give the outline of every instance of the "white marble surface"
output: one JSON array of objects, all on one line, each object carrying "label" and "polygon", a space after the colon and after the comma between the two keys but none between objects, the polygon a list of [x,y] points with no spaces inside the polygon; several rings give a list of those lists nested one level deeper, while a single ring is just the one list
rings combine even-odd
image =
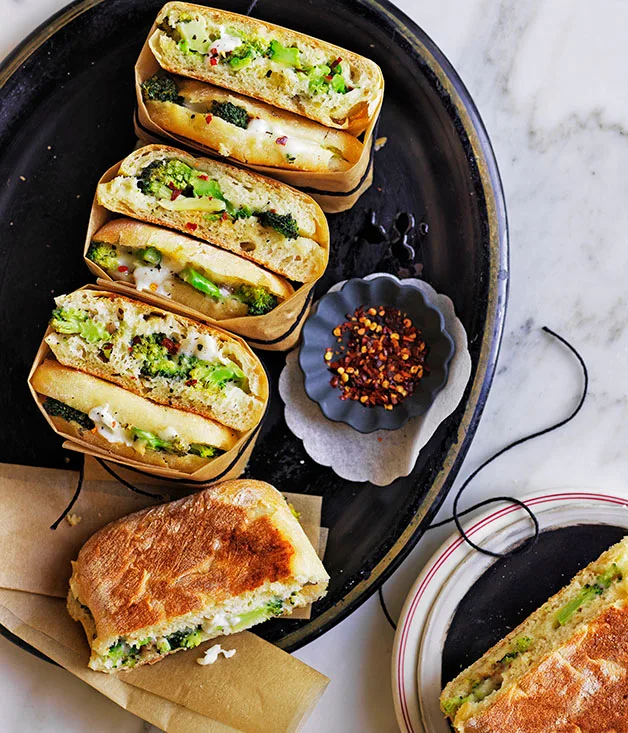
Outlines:
[{"label": "white marble surface", "polygon": [[[624,420],[628,402],[628,311],[626,277],[628,270],[628,205],[628,99],[626,92],[628,5],[624,0],[442,0],[398,0],[398,4],[430,34],[456,67],[478,105],[495,147],[507,194],[511,231],[511,297],[499,369],[482,421],[460,478],[505,442],[547,424],[572,405],[580,386],[578,369],[562,349],[538,330],[544,323],[568,336],[581,350],[591,369],[590,396],[582,413],[573,424],[539,442],[528,443],[491,466],[469,491],[468,501],[491,495],[561,487],[618,487],[626,484],[628,473],[628,421]],[[306,728],[307,733],[346,731],[365,733],[391,733],[396,730],[389,676],[392,636],[375,599],[371,599],[347,620],[297,654],[333,680]],[[64,672],[40,662],[0,639],[0,702],[3,729],[10,733],[112,731],[135,733],[149,728]],[[64,0],[0,0],[0,56],[62,4]],[[428,534],[384,588],[394,617],[421,565],[449,532],[444,528]],[[448,500],[440,514],[448,514]]]}]

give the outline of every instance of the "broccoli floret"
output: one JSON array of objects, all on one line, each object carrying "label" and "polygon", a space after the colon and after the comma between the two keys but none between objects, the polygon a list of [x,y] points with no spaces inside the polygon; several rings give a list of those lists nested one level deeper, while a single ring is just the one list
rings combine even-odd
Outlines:
[{"label": "broccoli floret", "polygon": [[171,102],[177,104],[182,105],[184,101],[183,97],[178,94],[178,89],[175,80],[169,75],[162,72],[159,72],[141,84],[144,98],[148,100],[167,102]]},{"label": "broccoli floret", "polygon": [[118,266],[118,252],[115,246],[107,243],[91,241],[86,257],[105,270],[115,270]]},{"label": "broccoli floret", "polygon": [[248,218],[253,215],[252,209],[244,205],[237,209],[233,213],[229,212],[234,219],[234,220]]},{"label": "broccoli floret", "polygon": [[521,654],[526,652],[529,648],[532,642],[531,638],[527,636],[521,636],[516,639],[511,650],[498,660],[498,664],[508,665]]},{"label": "broccoli floret", "polygon": [[146,195],[152,195],[158,198],[164,198],[171,199],[174,190],[187,194],[192,192],[190,183],[193,171],[191,167],[176,158],[153,161],[142,170],[137,182],[138,188]]},{"label": "broccoli floret", "polygon": [[[153,377],[161,377],[180,380],[188,379],[192,380],[190,387],[198,384],[202,387],[208,387],[212,386],[220,388],[230,381],[243,389],[247,389],[248,385],[244,372],[234,364],[226,365],[204,361],[196,357],[178,353],[178,344],[163,333],[158,333],[134,337],[131,344],[131,350],[134,357],[143,360],[141,372],[144,376]],[[177,452],[179,446],[175,446],[173,450]]]},{"label": "broccoli floret", "polygon": [[140,371],[144,376],[155,377],[159,376],[176,379],[185,379],[190,369],[190,357],[177,354],[178,345],[161,333],[152,334],[134,337],[131,345],[132,355],[136,358],[144,360]]},{"label": "broccoli floret", "polygon": [[128,650],[128,646],[123,642],[119,642],[109,648],[107,655],[114,663],[120,662],[126,654]]},{"label": "broccoli floret", "polygon": [[193,287],[197,290],[219,301],[223,299],[220,289],[209,279],[191,267],[186,267],[178,273],[178,276],[185,282]]},{"label": "broccoli floret", "polygon": [[280,598],[275,598],[267,604],[267,608],[270,613],[274,616],[280,615],[283,611],[283,600]]},{"label": "broccoli floret", "polygon": [[167,641],[171,649],[175,649],[180,647],[191,648],[199,645],[202,641],[200,629],[194,629],[188,628],[169,635]]},{"label": "broccoli floret", "polygon": [[243,284],[234,293],[235,298],[248,305],[250,315],[263,315],[274,309],[277,305],[278,301],[277,297],[263,287]]},{"label": "broccoli floret", "polygon": [[189,649],[198,646],[202,641],[200,630],[197,629],[188,635],[182,642],[182,646]]},{"label": "broccoli floret", "polygon": [[243,389],[247,389],[247,380],[243,371],[234,364],[230,365],[225,365],[217,363],[209,363],[201,360],[197,360],[194,366],[188,375],[205,387],[213,386],[221,388],[228,382],[233,382]]},{"label": "broccoli floret", "polygon": [[291,214],[279,214],[275,212],[267,211],[257,213],[262,225],[266,227],[271,227],[280,233],[285,237],[289,239],[296,239],[299,235],[299,230],[297,222]]},{"label": "broccoli floret", "polygon": [[152,432],[139,429],[139,428],[132,428],[134,439],[145,441],[146,445],[149,449],[162,451],[170,453],[174,453],[180,455],[185,455],[187,451],[180,440],[175,439],[171,441],[162,439],[156,434]]},{"label": "broccoli floret", "polygon": [[225,452],[213,446],[203,444],[191,443],[189,448],[189,452],[191,453],[207,459],[214,458],[224,453]]},{"label": "broccoli floret", "polygon": [[270,43],[268,54],[269,58],[276,62],[290,67],[301,68],[300,51],[297,47],[286,47],[278,41],[273,39]]},{"label": "broccoli floret", "polygon": [[95,424],[87,414],[69,406],[68,405],[53,398],[47,397],[43,403],[43,407],[48,414],[53,417],[57,416],[69,422],[75,422],[87,430],[92,430]]},{"label": "broccoli floret", "polygon": [[150,245],[149,247],[137,250],[135,254],[137,259],[143,264],[147,264],[154,267],[160,264],[162,260],[162,254],[158,249]]},{"label": "broccoli floret", "polygon": [[311,68],[306,72],[309,79],[309,91],[314,94],[327,91],[329,87],[327,79],[332,72],[331,67],[325,64],[321,64]]},{"label": "broccoli floret", "polygon": [[442,704],[442,708],[446,715],[453,720],[454,716],[457,711],[464,703],[473,699],[473,695],[472,694],[465,696],[460,696],[446,700]]},{"label": "broccoli floret", "polygon": [[183,642],[185,638],[194,631],[189,628],[171,634],[167,636],[167,641],[171,649],[176,649],[183,646]]},{"label": "broccoli floret", "polygon": [[231,124],[244,129],[248,127],[251,117],[243,107],[237,106],[230,102],[226,102],[222,103],[214,100],[211,107],[211,113]]},{"label": "broccoli floret", "polygon": [[343,77],[339,70],[340,67],[338,67],[333,71],[337,72],[333,74],[331,81],[331,86],[334,92],[343,94],[347,93],[348,89],[345,82]]},{"label": "broccoli floret", "polygon": [[163,639],[158,641],[156,645],[158,650],[161,654],[164,654],[172,650],[170,644],[167,639]]},{"label": "broccoli floret", "polygon": [[100,341],[104,341],[109,338],[109,334],[103,324],[95,322],[87,312],[71,308],[67,309],[58,308],[53,311],[50,325],[56,332],[64,334],[77,334],[90,343],[96,343]]},{"label": "broccoli floret", "polygon": [[265,51],[259,43],[245,41],[238,48],[229,55],[228,62],[232,68],[237,71],[251,64],[256,57],[263,54]]}]

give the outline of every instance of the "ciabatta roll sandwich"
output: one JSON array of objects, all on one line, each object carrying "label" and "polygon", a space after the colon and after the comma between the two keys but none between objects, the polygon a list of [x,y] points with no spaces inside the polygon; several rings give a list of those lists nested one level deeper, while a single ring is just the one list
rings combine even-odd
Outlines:
[{"label": "ciabatta roll sandwich", "polygon": [[346,130],[356,135],[365,130],[376,111],[383,91],[383,77],[380,69],[374,62],[348,50],[294,31],[249,17],[207,7],[181,2],[168,2],[157,16],[157,28],[149,40],[150,48],[161,67],[169,72],[211,83],[317,121],[326,126]]},{"label": "ciabatta roll sandwich", "polygon": [[127,391],[161,405],[187,411],[216,422],[241,433],[253,429],[261,420],[267,399],[267,380],[262,365],[248,347],[225,332],[130,298],[113,293],[85,289],[58,297],[45,342],[60,363],[117,385]]},{"label": "ciabatta roll sandwich", "polygon": [[303,283],[314,280],[322,274],[327,264],[329,232],[325,217],[319,206],[308,196],[280,182],[207,158],[196,158],[177,149],[161,145],[148,145],[132,153],[121,164],[114,179],[98,184],[97,200],[105,208],[127,216],[172,228],[232,251],[292,280]]},{"label": "ciabatta roll sandwich", "polygon": [[64,366],[52,359],[47,359],[38,366],[31,379],[32,387],[42,399],[42,406],[60,433],[111,454],[150,465],[169,468],[186,473],[198,471],[215,458],[233,448],[238,439],[237,433],[216,422],[191,412],[158,404],[109,382],[82,371]]},{"label": "ciabatta roll sandwich", "polygon": [[112,279],[132,285],[138,290],[163,296],[217,320],[240,317],[266,315],[294,293],[292,286],[284,279],[247,260],[208,244],[172,231],[127,218],[119,218],[109,222],[94,233],[85,257]]},{"label": "ciabatta roll sandwich", "polygon": [[336,172],[348,170],[359,160],[363,150],[362,144],[353,136],[345,132],[327,127],[308,119],[228,90],[194,80],[159,72],[143,82],[141,86],[144,104],[152,121],[167,131],[212,149],[221,155],[249,165],[268,166],[288,170],[312,172]]},{"label": "ciabatta roll sandwich", "polygon": [[445,687],[440,700],[442,710],[459,733],[503,733],[510,730],[519,733],[545,733],[576,732],[597,733],[626,730],[628,712],[628,537],[612,547],[575,576],[572,581]]},{"label": "ciabatta roll sandwich", "polygon": [[89,539],[74,562],[68,598],[68,613],[83,625],[91,648],[90,668],[107,673],[155,662],[170,654],[195,647],[209,639],[238,632],[313,602],[325,595],[329,576],[281,494],[267,483],[251,480],[226,481],[186,498],[132,514],[104,527]]}]

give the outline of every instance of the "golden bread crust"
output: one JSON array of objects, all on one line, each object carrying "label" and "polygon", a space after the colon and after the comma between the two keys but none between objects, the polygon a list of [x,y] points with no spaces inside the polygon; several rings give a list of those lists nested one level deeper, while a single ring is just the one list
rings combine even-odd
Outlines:
[{"label": "golden bread crust", "polygon": [[[306,194],[283,183],[231,165],[208,158],[194,157],[178,149],[163,145],[151,144],[136,150],[123,160],[115,177],[98,185],[97,192],[98,203],[107,209],[129,217],[178,230],[185,233],[193,230],[195,237],[237,254],[289,279],[298,282],[309,282],[318,278],[326,268],[329,254],[329,228],[324,214],[316,202]],[[243,203],[253,209],[268,206],[292,213],[298,223],[300,234],[296,239],[287,239],[281,234],[261,224],[255,216],[236,220],[208,220],[202,210],[177,211],[164,208],[149,197],[137,195],[137,189],[128,190],[125,186],[151,162],[175,158],[217,180],[227,195],[227,187],[232,185]]]},{"label": "golden bread crust", "polygon": [[241,280],[252,285],[262,286],[284,300],[294,293],[292,286],[283,278],[264,269],[255,263],[212,245],[173,231],[128,218],[120,218],[109,221],[93,235],[92,241],[105,243],[137,249],[153,246],[174,259],[187,260],[200,260],[202,264],[218,275]]},{"label": "golden bread crust", "polygon": [[[268,166],[286,170],[300,170],[310,172],[327,172],[331,170],[347,170],[359,160],[364,147],[356,137],[343,131],[325,127],[317,122],[236,93],[195,80],[178,78],[177,82],[178,90],[189,106],[146,99],[144,103],[152,120],[169,132],[202,144],[216,151],[223,156],[232,158],[244,164]],[[290,162],[283,148],[275,142],[277,135],[256,134],[231,124],[214,115],[208,124],[205,114],[198,113],[198,106],[205,106],[209,113],[213,100],[220,103],[228,102],[245,109],[250,117],[260,119],[281,130],[289,139],[293,136],[318,144],[319,149],[300,149]],[[330,146],[338,150],[344,157],[334,159],[335,168],[328,152],[325,156],[325,146]]]},{"label": "golden bread crust", "polygon": [[455,727],[463,733],[503,733],[509,731],[522,733],[628,733],[628,605],[608,607],[600,616],[578,631],[569,642],[550,654],[520,679],[517,684],[483,711]]},{"label": "golden bread crust", "polygon": [[138,512],[108,525],[91,537],[82,548],[74,565],[70,586],[76,598],[92,612],[97,635],[91,645],[99,652],[117,638],[146,628],[170,622],[186,614],[200,612],[208,605],[218,606],[226,600],[255,590],[264,584],[285,581],[307,568],[311,573],[302,581],[326,584],[328,577],[280,493],[264,482],[251,480],[234,480],[221,483],[186,498]]},{"label": "golden bread crust", "polygon": [[315,52],[323,52],[327,57],[327,62],[340,57],[353,68],[362,84],[362,93],[349,108],[344,107],[342,114],[326,105],[318,106],[311,99],[303,98],[293,89],[284,89],[265,77],[256,79],[250,75],[252,66],[234,74],[222,65],[195,64],[189,55],[179,53],[176,46],[159,27],[149,38],[149,45],[160,66],[170,72],[214,84],[266,102],[272,105],[317,121],[328,127],[345,130],[356,136],[366,129],[373,115],[383,91],[384,83],[381,69],[373,61],[349,50],[293,30],[254,18],[218,9],[182,2],[168,2],[161,10],[156,21],[158,27],[172,12],[201,16],[212,22],[234,28],[254,36],[260,33],[269,35],[287,46],[297,45]]}]

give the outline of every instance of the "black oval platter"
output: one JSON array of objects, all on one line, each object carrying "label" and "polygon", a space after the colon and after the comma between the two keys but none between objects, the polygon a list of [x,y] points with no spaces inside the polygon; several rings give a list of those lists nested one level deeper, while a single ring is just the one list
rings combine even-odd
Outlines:
[{"label": "black oval platter", "polygon": [[[477,427],[494,372],[504,321],[508,278],[507,229],[504,199],[496,163],[483,124],[467,91],[446,58],[420,28],[386,0],[260,0],[253,9],[254,16],[318,36],[371,57],[382,67],[387,86],[378,135],[387,137],[387,143],[375,156],[375,183],[350,212],[329,216],[332,239],[331,265],[316,289],[319,296],[337,281],[384,270],[402,276],[416,273],[452,300],[468,334],[473,370],[462,402],[427,444],[411,474],[384,488],[341,480],[329,469],[315,464],[286,426],[276,384],[285,359],[281,353],[259,352],[273,383],[270,409],[247,471],[282,490],[323,495],[323,524],[331,529],[324,563],[332,578],[327,597],[316,605],[311,621],[274,621],[256,629],[261,636],[292,651],[326,631],[356,608],[391,574],[419,539],[452,484]],[[133,64],[162,0],[78,0],[38,28],[0,65],[0,371],[5,377],[0,402],[3,429],[0,450],[0,462],[76,469],[79,457],[61,450],[60,439],[50,431],[27,393],[26,376],[52,307],[52,297],[92,281],[80,255],[95,185],[102,172],[133,149]],[[217,0],[214,5],[245,13],[251,0]]]}]

